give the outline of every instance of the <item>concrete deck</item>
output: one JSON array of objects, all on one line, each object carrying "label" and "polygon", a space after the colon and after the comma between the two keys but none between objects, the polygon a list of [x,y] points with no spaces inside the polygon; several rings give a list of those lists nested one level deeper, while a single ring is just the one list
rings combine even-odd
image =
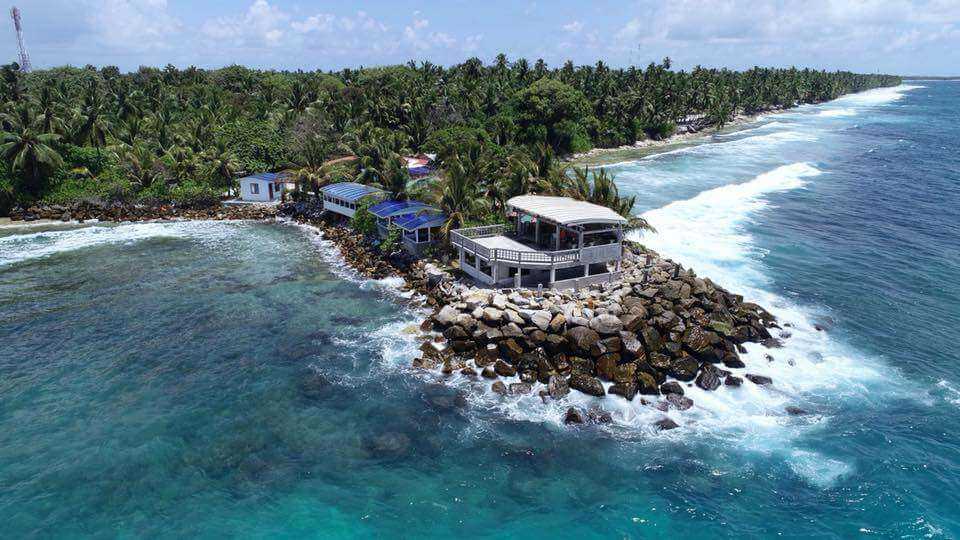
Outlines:
[{"label": "concrete deck", "polygon": [[489,249],[506,249],[525,252],[535,252],[536,250],[511,238],[506,236],[498,235],[499,236],[494,236],[478,238],[473,239],[474,242]]}]

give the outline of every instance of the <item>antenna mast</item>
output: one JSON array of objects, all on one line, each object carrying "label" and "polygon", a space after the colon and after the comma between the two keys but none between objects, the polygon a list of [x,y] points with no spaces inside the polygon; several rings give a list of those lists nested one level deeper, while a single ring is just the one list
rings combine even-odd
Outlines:
[{"label": "antenna mast", "polygon": [[23,72],[28,72],[31,68],[30,61],[25,48],[22,35],[22,29],[20,11],[15,5],[11,10],[11,17],[13,21],[17,37],[20,61],[20,70]]}]

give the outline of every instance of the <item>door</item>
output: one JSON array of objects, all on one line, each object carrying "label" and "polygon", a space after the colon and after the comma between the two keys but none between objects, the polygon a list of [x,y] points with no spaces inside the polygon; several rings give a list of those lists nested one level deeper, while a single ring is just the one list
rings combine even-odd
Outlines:
[{"label": "door", "polygon": [[268,183],[268,200],[272,201],[274,197],[273,193],[274,193],[273,183]]}]

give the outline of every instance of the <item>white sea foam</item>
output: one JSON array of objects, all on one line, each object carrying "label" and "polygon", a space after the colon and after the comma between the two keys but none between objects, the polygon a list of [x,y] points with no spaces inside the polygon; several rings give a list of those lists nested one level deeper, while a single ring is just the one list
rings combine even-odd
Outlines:
[{"label": "white sea foam", "polygon": [[894,87],[880,88],[869,90],[863,92],[842,96],[831,103],[837,104],[859,106],[868,106],[881,105],[902,99],[906,92],[924,87],[920,85],[911,85],[904,84]]},{"label": "white sea foam", "polygon": [[298,228],[310,236],[311,241],[315,245],[320,256],[328,265],[329,269],[339,278],[355,283],[361,288],[367,290],[373,290],[401,298],[411,298],[414,292],[401,290],[405,280],[399,277],[388,277],[380,279],[367,278],[352,268],[343,257],[338,247],[331,241],[324,238],[321,230],[314,226],[293,221],[281,221],[281,223]]},{"label": "white sea foam", "polygon": [[838,109],[829,109],[818,112],[818,116],[823,117],[846,117],[853,116],[857,114],[856,110],[852,108],[842,108]]},{"label": "white sea foam", "polygon": [[[757,344],[748,344],[743,358],[748,367],[734,372],[767,375],[775,380],[773,387],[761,387],[745,381],[741,388],[706,391],[694,386],[684,389],[695,404],[689,411],[662,411],[640,400],[655,402],[657,398],[637,396],[631,403],[615,395],[597,399],[574,391],[565,400],[543,402],[538,395],[545,385],[535,384],[529,395],[503,397],[491,391],[490,381],[455,374],[441,378],[445,383],[462,389],[471,403],[475,423],[484,423],[487,413],[564,429],[563,419],[568,407],[603,408],[612,414],[614,422],[604,428],[613,436],[631,438],[657,436],[655,440],[676,443],[733,445],[745,451],[778,456],[798,475],[816,487],[827,488],[853,469],[849,464],[798,447],[796,441],[811,429],[830,420],[824,411],[816,410],[827,398],[869,400],[876,383],[891,386],[885,371],[876,363],[814,328],[814,313],[764,289],[769,283],[763,271],[761,254],[744,228],[758,211],[768,207],[768,194],[801,188],[821,172],[809,163],[797,163],[771,170],[746,183],[720,187],[644,214],[660,231],[642,238],[645,244],[769,308],[792,335],[782,349],[767,349]],[[412,359],[420,355],[418,335],[401,330],[419,322],[424,313],[411,312],[411,316],[381,329],[370,337],[383,359],[384,369],[408,369]],[[667,416],[684,428],[657,433],[652,423]],[[785,409],[790,405],[809,409],[809,415],[790,416]],[[439,378],[436,373],[412,369],[413,374],[429,379]],[[508,385],[519,378],[502,379]]]},{"label": "white sea foam", "polygon": [[236,233],[237,227],[217,221],[176,221],[172,222],[150,222],[138,223],[78,225],[70,228],[50,230],[0,237],[0,267],[22,261],[46,257],[65,252],[108,244],[131,244],[153,238],[189,238],[202,242],[214,243]]},{"label": "white sea foam", "polygon": [[953,405],[960,406],[960,389],[957,388],[949,382],[945,380],[940,380],[936,385],[939,390],[940,388],[944,400]]}]

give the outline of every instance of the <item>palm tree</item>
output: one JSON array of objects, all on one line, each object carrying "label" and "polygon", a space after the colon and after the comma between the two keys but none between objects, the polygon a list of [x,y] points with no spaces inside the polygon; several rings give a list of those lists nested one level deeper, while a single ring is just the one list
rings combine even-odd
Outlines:
[{"label": "palm tree", "polygon": [[604,167],[597,171],[590,171],[588,167],[573,168],[573,177],[562,195],[607,207],[618,214],[627,218],[628,222],[626,226],[627,230],[644,230],[651,231],[655,230],[644,218],[633,214],[633,208],[635,204],[635,196],[621,197],[614,177]]},{"label": "palm tree", "polygon": [[0,153],[13,172],[19,172],[27,178],[27,191],[33,195],[39,194],[41,188],[44,175],[62,165],[62,158],[53,146],[59,141],[60,136],[54,133],[38,133],[30,126],[23,126],[19,132],[4,132],[1,139]]},{"label": "palm tree", "polygon": [[210,177],[215,181],[217,186],[227,190],[228,192],[234,188],[234,179],[238,172],[240,166],[234,153],[230,150],[222,139],[218,139],[213,146],[203,153],[203,158],[206,162]]},{"label": "palm tree", "polygon": [[489,202],[483,195],[480,184],[475,176],[470,174],[476,170],[463,162],[458,156],[454,155],[448,161],[445,173],[441,179],[432,186],[431,195],[433,204],[446,215],[446,220],[441,228],[441,233],[445,239],[450,231],[482,216],[487,210]]},{"label": "palm tree", "polygon": [[121,161],[125,164],[124,167],[130,180],[142,188],[148,188],[158,181],[162,180],[164,175],[162,164],[153,151],[152,151],[144,145],[138,143],[125,152]]}]

